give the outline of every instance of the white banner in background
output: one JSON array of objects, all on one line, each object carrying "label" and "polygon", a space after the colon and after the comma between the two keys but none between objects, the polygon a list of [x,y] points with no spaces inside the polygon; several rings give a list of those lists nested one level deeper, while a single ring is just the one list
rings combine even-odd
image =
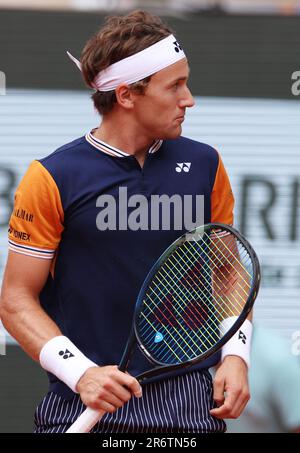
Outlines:
[{"label": "white banner in background", "polygon": [[[187,112],[183,135],[214,146],[221,154],[231,181],[236,201],[235,226],[243,232],[253,245],[261,260],[263,277],[261,290],[255,308],[255,317],[264,324],[278,331],[290,340],[293,333],[300,330],[300,149],[300,104],[292,100],[235,99],[227,98],[196,98],[197,106]],[[7,247],[7,225],[12,207],[14,189],[32,160],[47,155],[63,144],[83,135],[99,124],[99,117],[95,114],[88,92],[8,90],[7,95],[0,98],[0,278],[6,261]]]}]

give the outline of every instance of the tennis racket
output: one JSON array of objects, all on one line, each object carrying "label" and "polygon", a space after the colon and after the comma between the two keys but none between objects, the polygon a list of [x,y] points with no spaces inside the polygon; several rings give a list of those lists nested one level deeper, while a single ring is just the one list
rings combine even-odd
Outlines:
[{"label": "tennis racket", "polygon": [[[122,372],[126,371],[136,344],[154,367],[136,377],[141,384],[146,379],[184,367],[188,367],[206,359],[222,347],[239,328],[251,310],[258,292],[260,281],[260,271],[259,262],[255,252],[247,240],[232,227],[224,224],[212,223],[197,228],[183,235],[167,248],[153,266],[145,279],[138,295],[135,307],[131,332],[119,367]],[[87,408],[69,429],[68,433],[89,432],[96,423],[101,419],[105,412]],[[234,320],[233,324],[225,321],[230,318]]]}]

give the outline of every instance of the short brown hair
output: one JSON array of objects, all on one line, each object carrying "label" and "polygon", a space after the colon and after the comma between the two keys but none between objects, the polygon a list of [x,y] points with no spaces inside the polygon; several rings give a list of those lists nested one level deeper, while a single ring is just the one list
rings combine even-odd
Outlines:
[{"label": "short brown hair", "polygon": [[[171,29],[158,17],[147,12],[138,10],[124,16],[112,16],[107,18],[103,27],[93,36],[89,39],[84,48],[81,55],[82,73],[86,83],[90,88],[94,79],[99,72],[114,63],[145,49],[173,33]],[[116,101],[115,90],[107,92],[95,92],[92,96],[95,108],[102,115],[111,111]],[[133,89],[142,95],[143,93],[152,76],[130,85]]]}]

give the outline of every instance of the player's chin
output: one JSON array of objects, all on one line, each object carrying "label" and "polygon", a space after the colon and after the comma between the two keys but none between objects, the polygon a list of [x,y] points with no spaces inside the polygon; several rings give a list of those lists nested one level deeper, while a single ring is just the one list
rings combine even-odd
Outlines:
[{"label": "player's chin", "polygon": [[163,139],[174,139],[178,138],[181,134],[182,133],[182,129],[181,125],[177,125],[177,126],[164,132],[164,137],[160,137]]}]

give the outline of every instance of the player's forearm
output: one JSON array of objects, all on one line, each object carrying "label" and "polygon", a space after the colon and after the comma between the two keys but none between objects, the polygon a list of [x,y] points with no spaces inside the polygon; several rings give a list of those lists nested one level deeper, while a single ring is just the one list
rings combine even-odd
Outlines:
[{"label": "player's forearm", "polygon": [[253,308],[248,315],[247,318],[247,319],[252,322],[253,318]]},{"label": "player's forearm", "polygon": [[57,335],[61,335],[61,331],[49,316],[45,312],[41,307],[39,301],[35,299],[32,295],[20,292],[17,294],[12,291],[7,290],[2,293],[0,305],[0,315],[3,325],[7,330],[17,341],[27,354],[37,361],[39,360],[39,353],[46,342]]}]

